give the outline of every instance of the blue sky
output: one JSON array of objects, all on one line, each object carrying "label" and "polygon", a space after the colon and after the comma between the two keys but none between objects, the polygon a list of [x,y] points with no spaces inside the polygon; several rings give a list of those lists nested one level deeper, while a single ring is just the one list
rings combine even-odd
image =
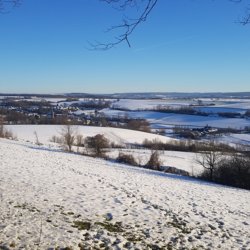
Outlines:
[{"label": "blue sky", "polygon": [[130,39],[132,47],[122,44],[111,50],[105,51],[91,51],[87,49],[88,41],[93,42],[97,40],[103,42],[112,40],[112,34],[104,32],[112,25],[119,24],[123,14],[98,0],[23,0],[22,5],[6,14],[0,14],[0,92],[17,93],[50,93],[81,92],[96,93],[169,91],[185,92],[250,91],[250,26],[242,26],[236,22],[239,16],[244,14],[244,3],[236,4],[226,0],[160,0],[147,22],[142,24],[134,33]]}]

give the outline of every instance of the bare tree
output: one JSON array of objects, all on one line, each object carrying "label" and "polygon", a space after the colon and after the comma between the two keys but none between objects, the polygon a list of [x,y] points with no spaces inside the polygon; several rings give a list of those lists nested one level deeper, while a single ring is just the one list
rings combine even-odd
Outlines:
[{"label": "bare tree", "polygon": [[4,119],[0,114],[0,138],[15,139],[16,139],[16,136],[14,136],[11,130],[7,129],[6,128],[4,125]]},{"label": "bare tree", "polygon": [[222,161],[221,162],[218,168],[215,173],[215,180],[216,182],[232,186],[248,189],[250,189],[250,158],[247,154],[233,153],[226,158]]},{"label": "bare tree", "polygon": [[219,165],[221,161],[222,157],[222,156],[221,152],[215,151],[207,151],[205,152],[200,153],[202,154],[197,155],[196,160],[197,163],[201,165],[204,169],[208,171],[209,175],[209,179],[212,181],[214,178],[214,173],[216,169]]},{"label": "bare tree", "polygon": [[36,145],[40,146],[41,145],[42,145],[40,141],[39,142],[39,138],[37,132],[38,131],[34,131],[35,141]]},{"label": "bare tree", "polygon": [[2,116],[0,116],[0,138],[3,137],[4,137],[4,120]]},{"label": "bare tree", "polygon": [[80,150],[80,147],[83,147],[84,145],[84,139],[83,135],[79,134],[76,135],[76,140],[77,152],[81,151]]},{"label": "bare tree", "polygon": [[61,131],[62,143],[65,147],[67,151],[72,152],[72,148],[75,142],[76,138],[76,128],[73,126],[69,124],[63,126]]},{"label": "bare tree", "polygon": [[98,134],[92,137],[89,137],[85,138],[85,144],[92,152],[94,156],[101,157],[105,156],[105,154],[104,150],[109,147],[109,142],[107,138],[103,135],[102,134]]},{"label": "bare tree", "polygon": [[158,170],[159,172],[160,168],[160,167],[162,163],[160,159],[160,155],[158,150],[153,150],[151,153],[149,161],[147,162],[145,166],[148,168],[156,170]]}]

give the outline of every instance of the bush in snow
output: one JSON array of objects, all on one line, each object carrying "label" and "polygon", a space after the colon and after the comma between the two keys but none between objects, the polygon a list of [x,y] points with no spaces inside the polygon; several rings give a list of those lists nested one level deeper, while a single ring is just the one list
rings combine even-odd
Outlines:
[{"label": "bush in snow", "polygon": [[4,125],[4,121],[3,117],[0,116],[0,138],[15,139],[12,132],[10,130],[6,129]]},{"label": "bush in snow", "polygon": [[156,151],[152,151],[149,161],[146,163],[145,167],[148,168],[152,169],[157,170],[159,171],[161,166],[160,155],[159,156],[159,151],[155,150]]},{"label": "bush in snow", "polygon": [[241,188],[250,189],[250,157],[248,157],[244,155],[235,154],[230,157],[231,158],[226,158],[224,159],[216,170],[214,176],[216,182]]},{"label": "bush in snow", "polygon": [[95,156],[100,157],[104,157],[105,155],[105,149],[110,147],[109,146],[110,144],[108,139],[103,135],[102,134],[98,134],[92,137],[86,137],[84,142],[86,147],[91,150],[91,153]]},{"label": "bush in snow", "polygon": [[121,152],[119,152],[119,154],[117,158],[116,159],[117,162],[126,164],[130,165],[137,166],[138,164],[135,159],[133,155],[131,154],[125,154]]},{"label": "bush in snow", "polygon": [[127,125],[127,127],[128,129],[137,130],[145,132],[151,132],[151,130],[150,125],[148,121],[144,119],[133,119],[135,120],[130,120]]}]

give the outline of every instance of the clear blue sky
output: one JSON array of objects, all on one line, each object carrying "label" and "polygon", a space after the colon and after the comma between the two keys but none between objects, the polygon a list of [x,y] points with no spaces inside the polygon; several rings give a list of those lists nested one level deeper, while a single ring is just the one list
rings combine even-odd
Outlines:
[{"label": "clear blue sky", "polygon": [[250,91],[250,26],[242,26],[236,23],[238,17],[244,13],[244,5],[232,3],[227,0],[160,0],[147,22],[143,24],[135,31],[130,40],[133,48],[128,48],[125,43],[109,51],[91,51],[87,49],[88,41],[108,41],[112,39],[112,35],[104,32],[109,26],[120,23],[122,13],[118,12],[99,0],[23,0],[23,4],[18,8],[12,10],[7,14],[0,14],[0,92],[18,93],[23,92],[49,93],[82,92],[96,93],[170,91],[186,92],[227,91]]}]

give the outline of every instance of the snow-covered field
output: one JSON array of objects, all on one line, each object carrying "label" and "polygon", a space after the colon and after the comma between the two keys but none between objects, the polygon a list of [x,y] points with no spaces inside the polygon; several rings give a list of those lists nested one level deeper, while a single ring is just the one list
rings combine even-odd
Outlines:
[{"label": "snow-covered field", "polygon": [[[141,144],[145,139],[152,140],[156,139],[157,141],[167,142],[174,139],[163,136],[137,131],[122,129],[102,127],[77,126],[77,133],[82,134],[84,137],[89,136],[93,136],[99,133],[104,134],[106,138],[118,145],[123,145],[132,143]],[[6,127],[9,129],[17,136],[18,140],[25,142],[29,142],[36,143],[36,137],[34,133],[36,132],[40,143],[49,146],[55,146],[55,144],[50,142],[53,135],[58,135],[59,137],[62,127],[63,126],[55,125],[12,125]],[[202,170],[200,166],[195,162],[196,154],[187,152],[166,151],[160,154],[160,158],[163,166],[170,167],[174,167],[188,172],[192,175],[196,175]],[[149,159],[151,152],[150,150],[122,149],[110,149],[109,156],[115,159],[121,151],[127,154],[132,154],[137,160],[141,165],[145,164]]]},{"label": "snow-covered field", "polygon": [[[113,109],[105,109],[101,111],[108,116],[127,116],[133,118],[140,118],[148,120],[153,128],[167,128],[170,126],[182,126],[203,127],[207,125],[220,128],[229,128],[227,127],[242,129],[247,126],[250,126],[250,119],[238,118],[226,118],[216,115],[219,113],[239,113],[244,115],[247,110],[250,109],[250,99],[212,99],[208,98],[198,99],[197,98],[191,99],[173,99],[145,99],[141,100],[133,99],[122,99],[113,102]],[[191,106],[193,108],[209,114],[207,117],[202,116],[167,113],[163,113],[152,111],[152,109],[157,109],[158,105],[167,107],[178,108],[185,106]],[[124,111],[119,109],[126,109]]]},{"label": "snow-covered field", "polygon": [[[141,144],[145,139],[152,140],[156,139],[163,142],[168,142],[171,138],[154,134],[137,131],[125,129],[106,127],[81,126],[80,126],[75,126],[76,133],[83,135],[83,137],[92,136],[98,134],[102,134],[112,142],[122,145],[128,143],[135,144],[133,143]],[[10,129],[17,138],[24,141],[36,142],[36,138],[35,133],[36,131],[39,141],[44,144],[48,144],[53,136],[60,136],[63,126],[57,125],[7,125],[6,128]]]},{"label": "snow-covered field", "polygon": [[[93,136],[97,134],[104,134],[106,138],[118,145],[124,145],[129,143],[136,144],[141,144],[145,139],[166,142],[172,141],[174,139],[163,136],[131,130],[114,128],[102,127],[77,126],[77,133],[82,134],[84,137],[89,136]],[[49,142],[53,135],[59,135],[62,128],[62,126],[58,125],[12,125],[6,127],[9,129],[16,135],[18,139],[25,142],[29,142],[36,143],[36,137],[34,133],[35,131],[37,133],[40,144],[41,143],[48,146],[54,146],[56,144]],[[197,175],[202,171],[202,167],[196,163],[195,159],[197,157],[195,153],[185,152],[170,151],[160,152],[160,159],[163,167],[174,167],[183,170],[187,171],[191,175]],[[146,164],[149,159],[151,154],[151,150],[139,149],[110,149],[107,155],[114,159],[118,156],[119,152],[122,152],[128,154],[132,154],[140,165]]]},{"label": "snow-covered field", "polygon": [[[168,143],[167,142],[175,140],[175,139],[164,136],[137,131],[124,129],[105,127],[79,126],[75,126],[77,133],[83,135],[83,137],[92,136],[98,134],[102,134],[112,142],[118,145],[125,146],[128,144],[141,144],[146,139],[151,140],[155,140]],[[12,131],[19,141],[35,143],[37,142],[35,133],[37,134],[39,142],[45,145],[54,147],[56,144],[51,142],[51,138],[55,135],[59,137],[63,126],[57,125],[7,125],[6,127]],[[163,166],[176,168],[187,171],[191,175],[198,175],[202,170],[201,166],[196,163],[197,154],[190,152],[166,151],[160,154],[160,158]],[[228,144],[232,146],[239,145],[243,145],[250,146],[250,135],[246,134],[232,134],[221,136],[216,138],[217,142]],[[145,164],[149,159],[151,152],[150,150],[123,149],[122,151],[128,154],[132,154],[140,164]],[[115,159],[118,155],[120,150],[111,149],[108,155]]]},{"label": "snow-covered field", "polygon": [[192,103],[192,104],[196,103],[192,101],[188,102],[183,100],[176,100],[168,99],[170,100],[162,99],[142,99],[144,100],[136,99],[121,99],[113,103],[113,105],[115,108],[119,108],[132,110],[147,109],[154,109],[159,105],[166,105],[172,107],[176,107],[187,106]]},{"label": "snow-covered field", "polygon": [[249,146],[250,148],[250,134],[238,134],[232,133],[228,135],[224,135],[222,136],[217,138],[216,140],[220,142],[222,142],[226,144],[235,145],[239,145]]},{"label": "snow-covered field", "polygon": [[56,149],[36,146],[30,143],[0,139],[0,249],[54,249],[58,247],[71,247],[71,249],[225,249],[250,249],[250,191],[209,184],[191,179],[112,163],[107,161],[61,152]]},{"label": "snow-covered field", "polygon": [[221,128],[236,128],[240,129],[250,125],[250,119],[236,118],[226,118],[215,116],[207,116],[189,115],[181,114],[165,113],[149,111],[125,111],[105,109],[101,112],[108,116],[128,116],[132,118],[138,118],[147,119],[150,123],[153,128],[162,128],[166,127],[167,128],[171,125],[187,126],[196,127],[203,127],[207,125],[214,127]]},{"label": "snow-covered field", "polygon": [[137,99],[121,99],[113,103],[114,107],[132,110],[145,109],[153,109],[160,105],[178,108],[183,106],[196,105],[203,104],[200,107],[206,111],[214,113],[219,112],[241,112],[245,110],[250,109],[250,99],[228,99],[216,98],[214,99],[208,98],[180,99],[182,98],[177,99],[167,98],[165,99],[141,99],[143,100]]}]

